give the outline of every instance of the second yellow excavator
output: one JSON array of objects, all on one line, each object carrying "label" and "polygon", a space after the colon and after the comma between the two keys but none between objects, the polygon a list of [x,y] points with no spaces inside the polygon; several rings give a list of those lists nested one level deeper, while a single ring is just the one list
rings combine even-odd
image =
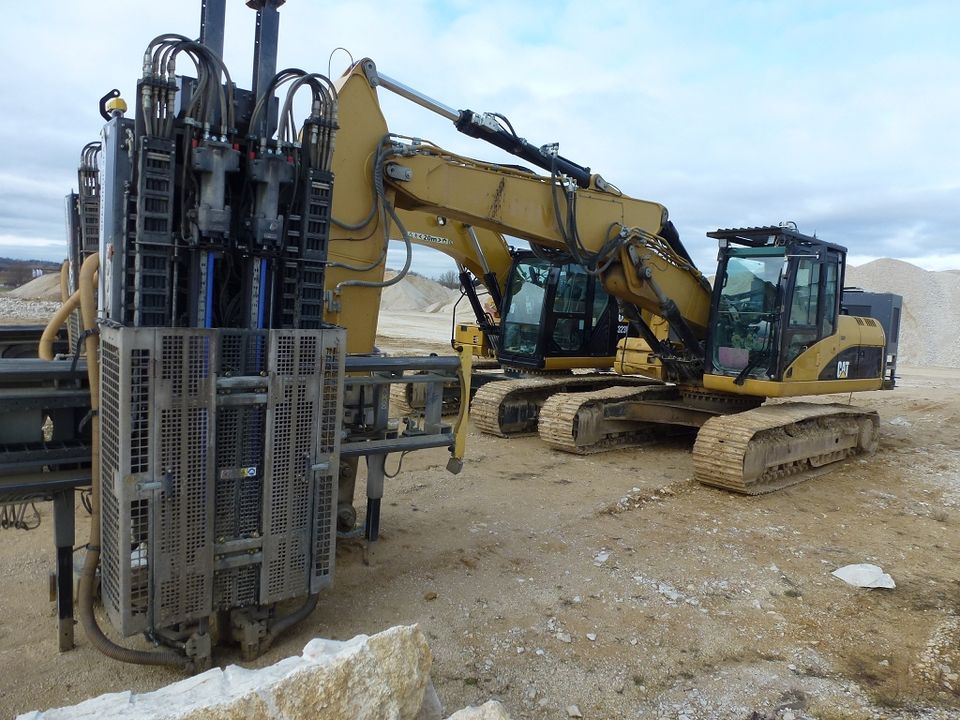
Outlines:
[{"label": "second yellow excavator", "polygon": [[[547,355],[579,357],[592,340],[615,330],[617,319],[605,299],[615,297],[624,316],[649,349],[664,383],[647,379],[579,393],[556,392],[566,379],[538,378],[489,385],[478,393],[471,412],[477,425],[497,430],[521,419],[531,406],[540,407],[539,433],[552,446],[579,453],[637,444],[665,425],[699,428],[694,454],[696,477],[703,482],[747,493],[766,492],[801,480],[850,455],[873,452],[877,444],[878,414],[850,406],[795,402],[761,405],[765,399],[881,389],[883,385],[885,334],[877,321],[840,314],[846,249],[786,226],[728,229],[709,234],[720,242],[719,264],[713,289],[692,261],[661,204],[631,198],[588,169],[560,156],[555,145],[535,146],[518,136],[503,116],[449,108],[379,73],[371,60],[356,63],[338,84],[343,124],[334,161],[339,189],[352,185],[371,210],[356,206],[352,214],[394,224],[409,244],[399,211],[428,215],[528,241],[534,256],[515,264],[503,288],[498,353],[502,362],[543,369]],[[490,142],[549,172],[540,176],[522,168],[484,162],[452,153],[423,140],[388,133],[375,95],[376,86],[388,88],[452,120],[461,132]],[[662,317],[670,332],[658,335],[646,318]],[[367,123],[363,137],[350,131]],[[348,158],[368,158],[366,165]]]}]

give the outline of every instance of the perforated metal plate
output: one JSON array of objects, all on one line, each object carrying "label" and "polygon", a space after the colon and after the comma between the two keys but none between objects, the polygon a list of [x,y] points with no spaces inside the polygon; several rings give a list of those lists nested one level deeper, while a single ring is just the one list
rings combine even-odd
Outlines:
[{"label": "perforated metal plate", "polygon": [[275,364],[276,373],[272,374],[267,409],[267,427],[263,556],[260,602],[265,604],[318,591],[332,582],[334,526],[332,521],[336,506],[336,477],[339,460],[339,427],[342,414],[343,335],[326,330],[320,333],[305,331],[275,331],[271,333],[269,355]]},{"label": "perforated metal plate", "polygon": [[331,584],[334,562],[336,496],[345,340],[342,329],[257,331],[103,327],[101,335],[101,445],[103,494],[102,567],[104,600],[110,619],[124,635],[194,621],[220,609],[274,602],[319,591]]}]

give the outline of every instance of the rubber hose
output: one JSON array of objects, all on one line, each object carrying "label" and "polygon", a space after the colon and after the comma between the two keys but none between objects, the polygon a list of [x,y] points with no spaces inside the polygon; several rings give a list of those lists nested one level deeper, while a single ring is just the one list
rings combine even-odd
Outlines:
[{"label": "rubber hose", "polygon": [[[100,392],[98,352],[98,341],[95,334],[90,333],[85,336],[85,342],[92,417],[91,426],[91,512],[90,533],[79,589],[79,616],[86,635],[93,646],[102,653],[118,661],[149,665],[164,665],[184,667],[190,664],[188,659],[172,651],[139,651],[120,646],[108,639],[99,626],[94,611],[94,591],[96,579],[96,570],[100,562],[101,501],[99,441],[100,435],[99,404]],[[84,330],[96,329],[97,299],[95,275],[99,264],[99,254],[92,254],[82,264],[79,280],[79,289],[82,326]]]},{"label": "rubber hose", "polygon": [[60,288],[61,302],[65,303],[69,296],[68,280],[69,272],[69,261],[64,260],[61,266],[60,273]]},{"label": "rubber hose", "polygon": [[53,360],[55,356],[53,348],[53,344],[61,328],[65,323],[70,314],[79,307],[81,299],[79,290],[66,299],[50,320],[42,333],[38,349],[38,358],[45,360]]},{"label": "rubber hose", "polygon": [[270,648],[277,637],[288,629],[293,625],[301,621],[311,614],[317,606],[319,599],[319,593],[308,596],[306,601],[301,607],[289,614],[277,620],[270,628],[260,645],[260,650],[261,654],[265,652]]}]

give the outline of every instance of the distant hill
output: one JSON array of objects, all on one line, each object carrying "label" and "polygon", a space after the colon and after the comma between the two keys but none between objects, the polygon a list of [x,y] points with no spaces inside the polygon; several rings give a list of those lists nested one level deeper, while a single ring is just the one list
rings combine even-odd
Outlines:
[{"label": "distant hill", "polygon": [[[433,313],[438,312],[455,301],[460,297],[459,291],[444,287],[434,280],[412,272],[406,275],[401,281],[383,289],[381,297],[381,308],[386,310],[401,311],[420,311]],[[389,269],[385,273],[385,280],[389,280],[396,276],[396,272]]]},{"label": "distant hill", "polygon": [[60,273],[47,273],[9,291],[6,296],[22,299],[31,300],[59,301],[61,299],[60,280]]},{"label": "distant hill", "polygon": [[7,269],[12,267],[23,266],[39,267],[45,270],[45,272],[59,271],[62,263],[47,260],[33,259],[20,259],[0,257],[0,270]]},{"label": "distant hill", "polygon": [[845,284],[873,292],[891,292],[903,296],[903,306],[899,347],[901,364],[923,366],[960,367],[960,270],[930,271],[900,260],[882,258],[860,266],[848,266]]}]

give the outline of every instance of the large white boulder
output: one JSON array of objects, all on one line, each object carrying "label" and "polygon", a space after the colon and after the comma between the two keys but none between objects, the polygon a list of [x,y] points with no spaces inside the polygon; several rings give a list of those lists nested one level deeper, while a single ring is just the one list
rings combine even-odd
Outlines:
[{"label": "large white boulder", "polygon": [[18,720],[261,720],[329,719],[413,720],[419,712],[429,680],[431,653],[422,633],[416,625],[394,627],[373,636],[360,635],[346,642],[315,639],[306,645],[301,656],[287,658],[269,667],[253,670],[232,666],[216,668],[149,693],[137,694],[128,691],[103,695],[70,707],[23,714]]},{"label": "large white boulder", "polygon": [[450,716],[447,720],[511,720],[503,705],[496,700],[491,700],[480,706],[471,706],[464,708]]}]

